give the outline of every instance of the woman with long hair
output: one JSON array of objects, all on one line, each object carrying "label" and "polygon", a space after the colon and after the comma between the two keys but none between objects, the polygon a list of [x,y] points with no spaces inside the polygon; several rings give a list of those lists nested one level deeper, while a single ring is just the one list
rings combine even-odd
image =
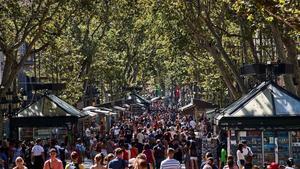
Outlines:
[{"label": "woman with long hair", "polygon": [[104,154],[101,153],[97,154],[94,158],[94,165],[89,169],[106,169],[105,165],[104,164]]},{"label": "woman with long hair", "polygon": [[134,165],[133,165],[134,167],[132,168],[137,169],[153,169],[154,167],[147,162],[147,156],[145,154],[141,153],[140,154],[139,153],[135,159]]},{"label": "woman with long hair", "polygon": [[24,161],[22,157],[17,157],[15,161],[15,165],[17,165],[12,169],[26,169],[28,168],[24,165]]},{"label": "woman with long hair", "polygon": [[239,167],[239,169],[243,169],[243,168],[245,164],[245,159],[243,153],[243,144],[238,144],[238,148],[236,153],[237,155],[237,163]]},{"label": "woman with long hair", "polygon": [[143,151],[142,153],[146,155],[147,161],[148,164],[149,162],[150,166],[154,167],[155,165],[155,159],[153,151],[150,149],[150,145],[148,143],[144,145]]},{"label": "woman with long hair", "polygon": [[238,167],[235,163],[234,158],[232,155],[228,155],[227,160],[227,165],[224,166],[223,169],[240,169]]},{"label": "woman with long hair", "polygon": [[115,158],[114,154],[110,153],[104,158],[105,164],[105,168],[108,169],[108,166],[109,162]]}]

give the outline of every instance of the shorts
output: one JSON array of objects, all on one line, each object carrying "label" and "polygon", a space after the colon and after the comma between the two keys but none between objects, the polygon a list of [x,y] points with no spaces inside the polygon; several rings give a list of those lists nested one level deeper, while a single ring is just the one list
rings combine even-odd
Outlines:
[{"label": "shorts", "polygon": [[190,157],[190,160],[198,160],[198,158],[196,157]]}]

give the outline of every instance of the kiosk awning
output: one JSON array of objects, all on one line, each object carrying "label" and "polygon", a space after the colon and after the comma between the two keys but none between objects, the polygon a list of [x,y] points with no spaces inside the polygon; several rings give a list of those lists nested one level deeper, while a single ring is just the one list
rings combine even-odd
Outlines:
[{"label": "kiosk awning", "polygon": [[[239,126],[243,127],[252,126],[270,126],[271,124],[274,126],[292,126],[299,125],[294,119],[299,119],[300,115],[300,98],[289,92],[283,88],[272,82],[264,82],[252,90],[246,95],[241,98],[226,108],[216,117],[216,121],[218,125],[222,127],[231,126]],[[286,121],[288,118],[290,122]]]},{"label": "kiosk awning", "polygon": [[17,117],[46,117],[65,116],[74,116],[79,118],[82,117],[86,116],[87,114],[81,112],[74,107],[53,94],[48,94],[50,95],[45,95],[42,97],[37,101],[29,105],[25,108],[24,109],[19,111]]}]

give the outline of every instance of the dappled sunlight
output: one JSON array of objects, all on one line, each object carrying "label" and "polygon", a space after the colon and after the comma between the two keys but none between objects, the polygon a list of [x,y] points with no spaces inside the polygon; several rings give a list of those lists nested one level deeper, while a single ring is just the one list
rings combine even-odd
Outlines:
[{"label": "dappled sunlight", "polygon": [[45,117],[64,116],[82,116],[82,113],[72,106],[53,95],[48,95],[34,103],[27,108],[18,113],[18,117],[29,117],[33,116],[40,117]]}]

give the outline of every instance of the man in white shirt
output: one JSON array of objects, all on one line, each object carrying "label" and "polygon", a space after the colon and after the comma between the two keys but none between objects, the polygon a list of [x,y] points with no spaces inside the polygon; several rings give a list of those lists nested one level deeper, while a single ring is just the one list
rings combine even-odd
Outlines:
[{"label": "man in white shirt", "polygon": [[139,131],[139,133],[137,135],[138,143],[143,144],[144,144],[144,139],[145,137],[143,133],[141,132],[143,131]]},{"label": "man in white shirt", "polygon": [[196,122],[193,120],[192,119],[189,123],[190,126],[194,129],[196,126]]},{"label": "man in white shirt", "polygon": [[243,147],[243,153],[244,157],[249,156],[253,156],[253,153],[250,147],[247,146],[247,141],[245,140],[242,141]]},{"label": "man in white shirt", "polygon": [[169,148],[167,151],[167,157],[168,155],[167,159],[163,160],[161,163],[160,169],[181,169],[181,165],[179,161],[175,160],[174,157],[175,150],[173,148]]},{"label": "man in white shirt", "polygon": [[36,143],[33,147],[31,152],[31,156],[32,160],[34,163],[34,169],[41,169],[43,166],[45,159],[44,149],[41,145],[42,140],[37,138]]}]

